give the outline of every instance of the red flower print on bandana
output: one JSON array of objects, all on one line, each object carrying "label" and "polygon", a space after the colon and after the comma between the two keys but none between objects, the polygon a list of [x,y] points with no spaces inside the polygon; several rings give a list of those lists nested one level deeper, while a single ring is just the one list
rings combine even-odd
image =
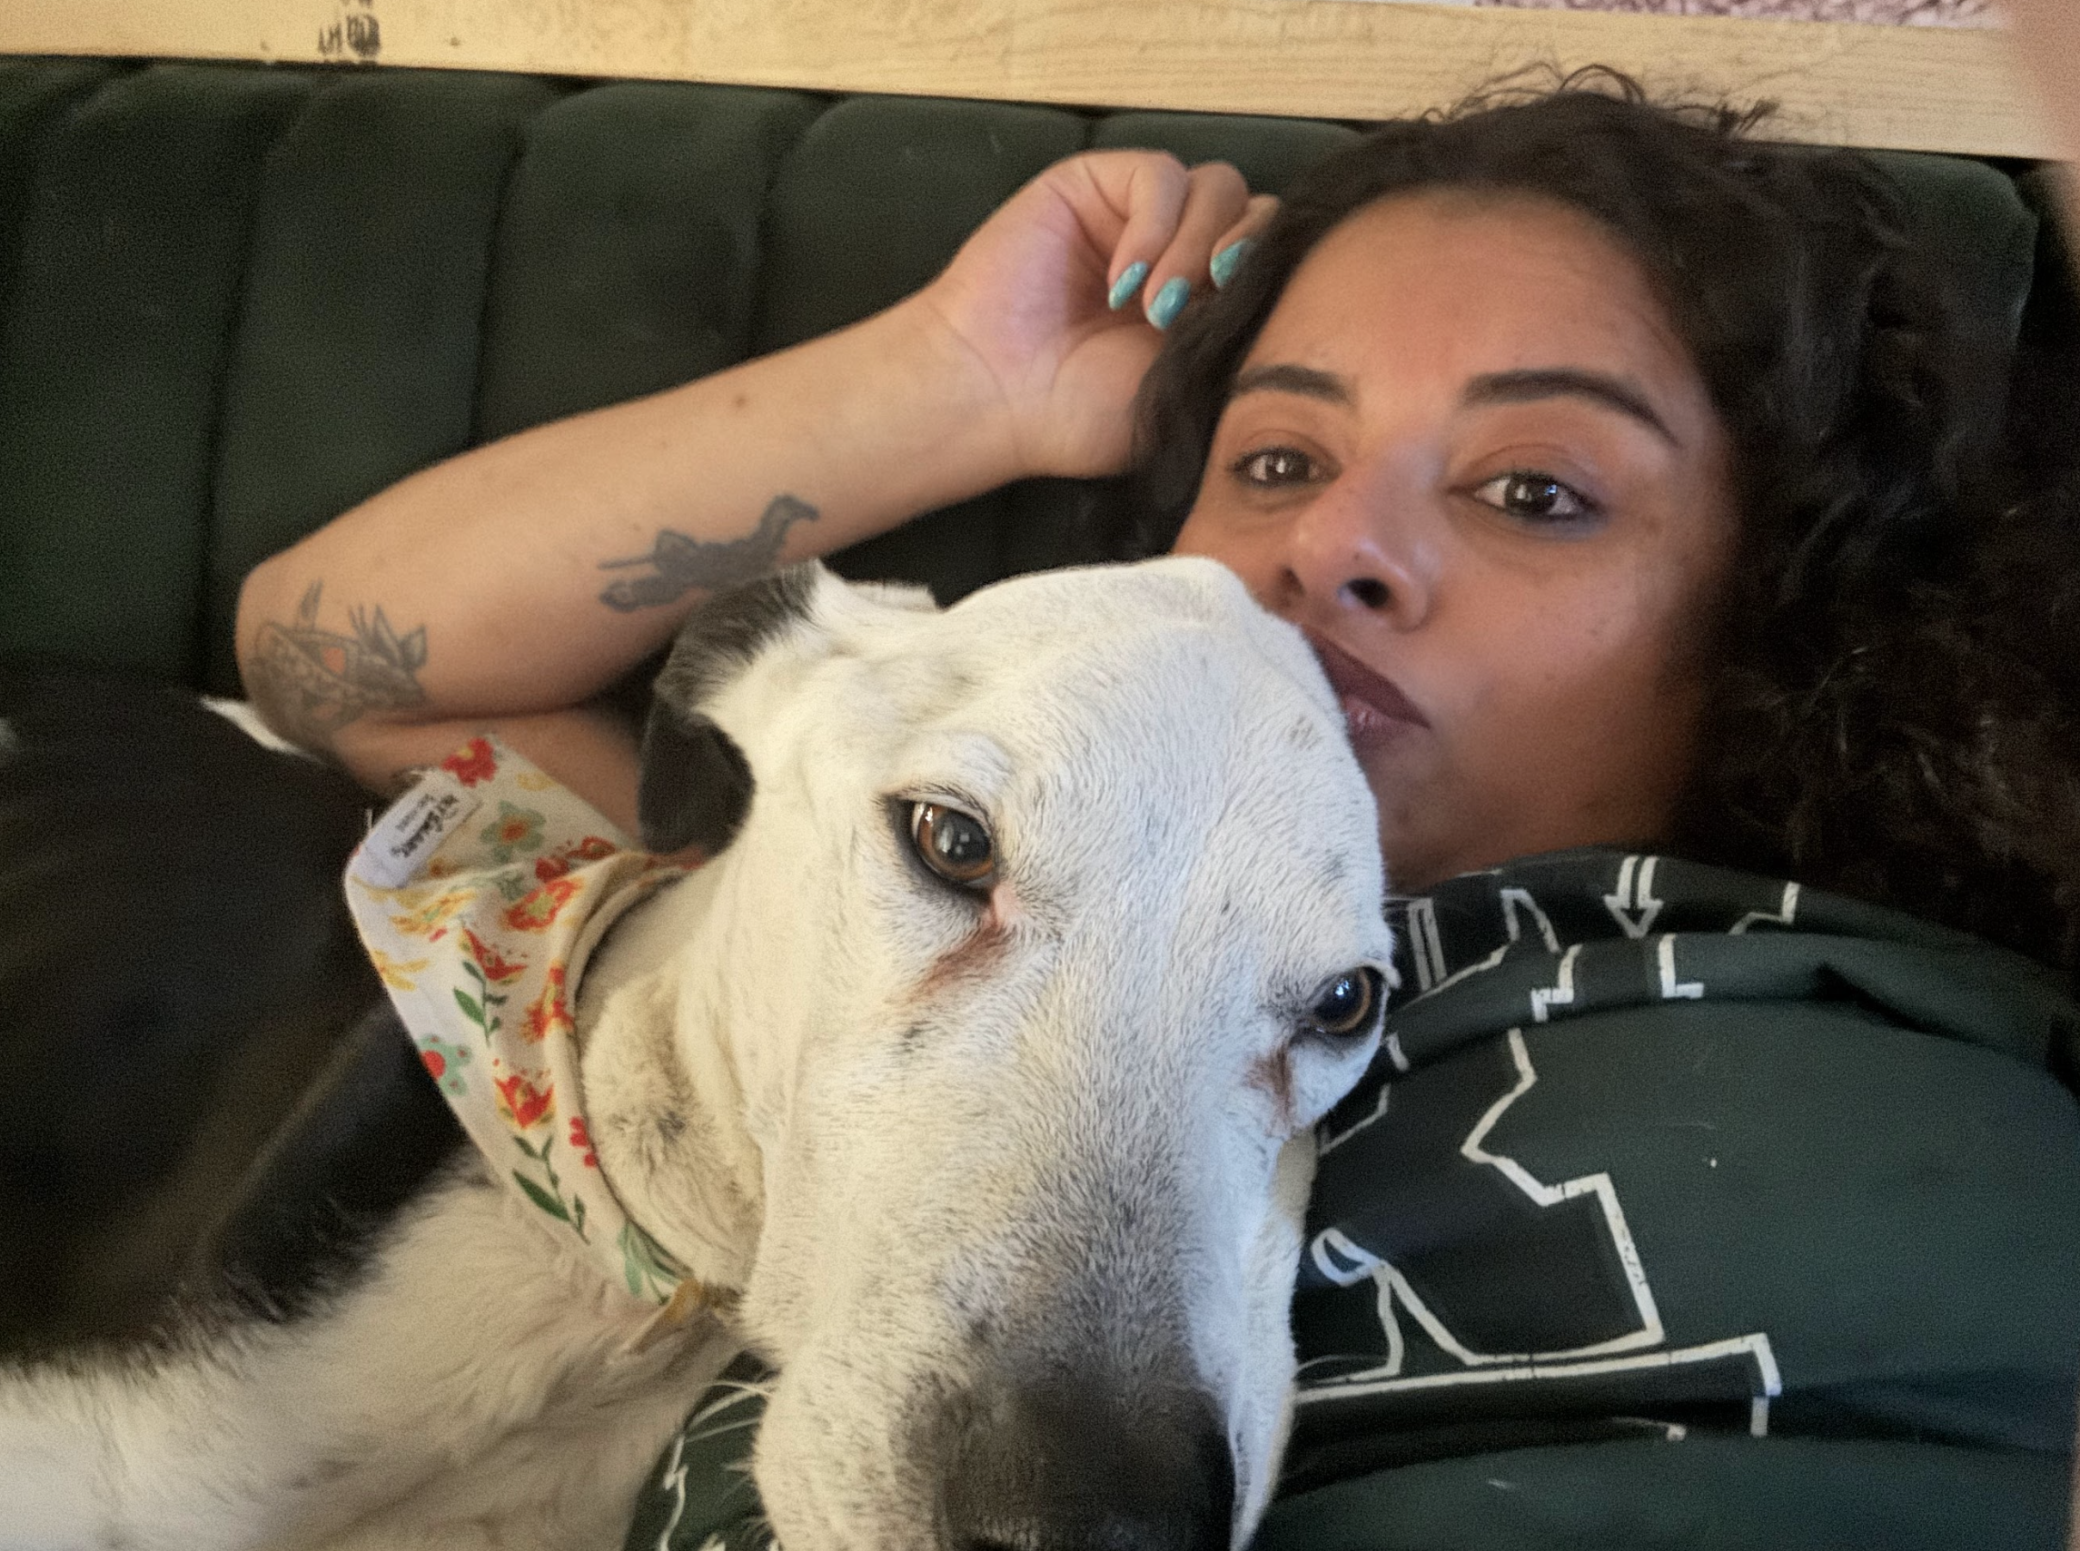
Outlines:
[{"label": "red flower print on bandana", "polygon": [[572,1116],[569,1121],[569,1139],[571,1147],[580,1153],[584,1167],[598,1169],[598,1163],[583,1116]]},{"label": "red flower print on bandana", "polygon": [[574,1032],[574,1023],[567,1006],[565,995],[566,965],[557,962],[547,969],[542,994],[527,1008],[521,1032],[524,1038],[537,1043],[553,1034],[566,1035]]},{"label": "red flower print on bandana", "polygon": [[537,859],[534,865],[535,876],[541,881],[563,876],[571,870],[573,866],[598,861],[615,854],[616,847],[604,839],[594,836],[587,836],[575,844],[562,847],[550,854]]},{"label": "red flower print on bandana", "polygon": [[499,1108],[518,1129],[526,1130],[554,1112],[554,1083],[544,1083],[539,1089],[527,1074],[516,1074],[494,1079]]},{"label": "red flower print on bandana", "polygon": [[470,929],[464,927],[462,934],[470,954],[486,980],[492,984],[504,984],[525,973],[526,965],[524,961],[510,961],[501,956],[496,949],[485,943]]},{"label": "red flower print on bandana", "polygon": [[466,787],[472,787],[495,776],[497,768],[496,759],[488,739],[477,737],[470,740],[464,747],[441,762],[441,768],[454,776]]},{"label": "red flower print on bandana", "polygon": [[543,931],[553,924],[563,905],[580,891],[580,883],[567,877],[548,879],[504,912],[504,920],[509,927],[518,931]]}]

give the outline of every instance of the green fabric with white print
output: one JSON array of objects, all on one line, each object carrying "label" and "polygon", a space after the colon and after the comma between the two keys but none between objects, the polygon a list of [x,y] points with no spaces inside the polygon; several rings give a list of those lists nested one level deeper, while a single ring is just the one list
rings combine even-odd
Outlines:
[{"label": "green fabric with white print", "polygon": [[[2054,975],[2001,949],[1872,906],[1674,859],[1578,850],[1461,878],[1399,909],[1401,986],[1376,1071],[1327,1123],[1294,1317],[1304,1382],[1284,1493],[1257,1538],[1260,1551],[1599,1548],[2043,1548],[2062,1545],[2080,1344],[2080,1107],[2060,1076],[2080,1069],[2080,1014]],[[666,1534],[657,1482],[646,1490],[631,1548],[727,1548],[760,1543],[759,1510],[741,1475],[752,1427],[682,1447],[678,1528]]]}]

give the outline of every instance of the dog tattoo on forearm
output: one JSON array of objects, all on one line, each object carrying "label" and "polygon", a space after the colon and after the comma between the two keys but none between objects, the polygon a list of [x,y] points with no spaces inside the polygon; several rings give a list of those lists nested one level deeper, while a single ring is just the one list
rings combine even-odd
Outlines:
[{"label": "dog tattoo on forearm", "polygon": [[613,581],[600,596],[600,601],[621,613],[675,602],[694,589],[718,590],[753,580],[773,570],[789,527],[797,521],[816,521],[820,512],[811,505],[783,492],[768,504],[753,532],[736,540],[702,541],[670,528],[660,529],[649,554],[601,563],[602,570],[649,566],[651,574]]}]

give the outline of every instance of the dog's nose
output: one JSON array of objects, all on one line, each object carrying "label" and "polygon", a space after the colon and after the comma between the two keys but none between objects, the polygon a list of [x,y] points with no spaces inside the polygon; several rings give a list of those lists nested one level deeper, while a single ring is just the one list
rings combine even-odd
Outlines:
[{"label": "dog's nose", "polygon": [[1117,1389],[1100,1382],[1057,1382],[1038,1387],[1000,1385],[956,1406],[944,1432],[941,1501],[949,1551],[1226,1551],[1230,1544],[1235,1484],[1233,1458],[1215,1408],[1201,1390],[1179,1388],[1122,1402]]}]

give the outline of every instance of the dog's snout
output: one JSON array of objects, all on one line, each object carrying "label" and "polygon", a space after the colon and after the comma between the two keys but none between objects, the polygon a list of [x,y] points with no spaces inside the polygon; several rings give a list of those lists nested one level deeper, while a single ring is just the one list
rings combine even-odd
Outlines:
[{"label": "dog's snout", "polygon": [[1116,1388],[1094,1381],[999,1389],[972,1396],[942,1421],[940,1497],[948,1551],[1226,1551],[1230,1544],[1235,1486],[1233,1457],[1214,1405],[1200,1390],[1177,1389],[1122,1402]]}]

